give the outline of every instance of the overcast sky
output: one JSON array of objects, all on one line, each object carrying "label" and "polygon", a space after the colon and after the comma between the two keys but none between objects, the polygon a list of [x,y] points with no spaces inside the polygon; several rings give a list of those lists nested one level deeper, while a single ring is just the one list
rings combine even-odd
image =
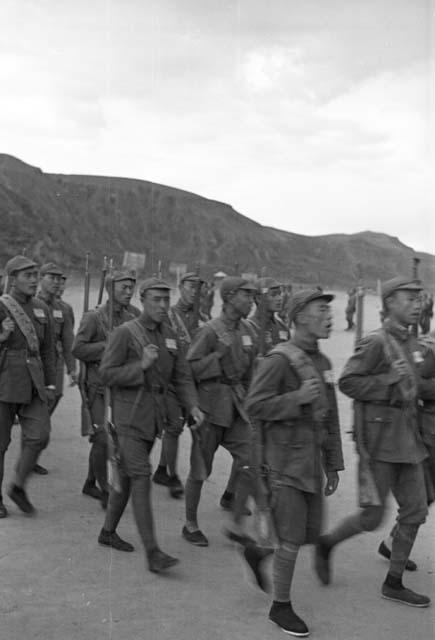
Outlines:
[{"label": "overcast sky", "polygon": [[308,235],[371,229],[392,234],[417,249],[435,253],[434,195],[433,186],[435,84],[435,0],[101,0],[1,0],[0,69],[0,150],[51,172],[113,175],[140,178],[178,187],[231,204],[235,209],[261,223]]}]

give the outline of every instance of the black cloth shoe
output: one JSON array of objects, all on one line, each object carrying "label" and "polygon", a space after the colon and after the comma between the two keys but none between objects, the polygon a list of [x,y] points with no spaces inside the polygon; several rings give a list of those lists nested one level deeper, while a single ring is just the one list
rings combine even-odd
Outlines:
[{"label": "black cloth shoe", "polygon": [[258,587],[266,593],[270,591],[270,585],[262,563],[265,558],[274,552],[272,549],[263,549],[255,544],[251,544],[244,547],[243,554],[244,558],[251,570],[253,574]]},{"label": "black cloth shoe", "polygon": [[247,534],[242,533],[242,534],[237,533],[233,531],[227,527],[224,527],[222,531],[225,536],[231,541],[241,545],[244,547],[250,545],[256,545],[255,540]]},{"label": "black cloth shoe", "polygon": [[269,612],[269,619],[282,629],[286,633],[298,637],[306,637],[310,634],[308,628],[304,621],[294,612],[290,602],[283,603],[274,601]]},{"label": "black cloth shoe", "polygon": [[182,497],[184,493],[184,488],[179,478],[176,474],[172,476],[169,476],[168,485],[170,495],[174,498],[178,499]]},{"label": "black cloth shoe", "polygon": [[168,474],[167,473],[166,468],[159,465],[152,478],[152,481],[157,484],[159,484],[165,486],[169,486],[169,482],[170,478]]},{"label": "black cloth shoe", "polygon": [[429,606],[431,601],[429,597],[417,593],[401,585],[396,588],[384,582],[381,591],[383,598],[404,604],[413,607],[424,608]]},{"label": "black cloth shoe", "polygon": [[24,489],[15,485],[11,485],[8,492],[8,495],[24,513],[31,514],[35,513],[36,510],[28,498],[26,493]]},{"label": "black cloth shoe", "polygon": [[1,496],[0,498],[0,519],[5,518],[8,516],[8,512],[6,508],[3,503]]},{"label": "black cloth shoe", "polygon": [[126,541],[122,540],[116,532],[110,532],[102,528],[99,535],[98,540],[99,544],[106,546],[109,546],[117,550],[128,552],[134,551],[133,545]]},{"label": "black cloth shoe", "polygon": [[35,464],[33,468],[33,472],[39,475],[46,475],[48,474],[48,470],[44,467],[38,464]]},{"label": "black cloth shoe", "polygon": [[332,547],[326,544],[324,540],[320,537],[316,546],[315,551],[315,570],[322,584],[326,585],[330,584],[331,579],[330,558]]},{"label": "black cloth shoe", "polygon": [[[385,558],[389,560],[391,557],[391,552],[384,542],[381,542],[381,543],[378,548],[378,553]],[[407,570],[412,572],[417,570],[417,565],[413,560],[409,559],[408,559],[405,566],[405,570]]]},{"label": "black cloth shoe", "polygon": [[157,548],[147,553],[148,565],[150,571],[156,573],[163,571],[172,567],[179,563],[178,559],[167,554],[160,550]]},{"label": "black cloth shoe", "polygon": [[[220,499],[220,505],[223,510],[228,511],[233,511],[234,503],[234,494],[226,491],[222,495]],[[245,506],[243,509],[242,514],[244,516],[248,516],[253,515],[249,508]]]},{"label": "black cloth shoe", "polygon": [[185,525],[182,530],[182,534],[183,538],[192,544],[196,546],[205,547],[209,545],[208,540],[204,534],[198,529],[192,532],[188,530]]},{"label": "black cloth shoe", "polygon": [[98,488],[94,482],[89,482],[91,481],[86,480],[85,484],[84,484],[82,489],[82,493],[91,497],[98,500],[102,500],[103,495],[99,488]]}]

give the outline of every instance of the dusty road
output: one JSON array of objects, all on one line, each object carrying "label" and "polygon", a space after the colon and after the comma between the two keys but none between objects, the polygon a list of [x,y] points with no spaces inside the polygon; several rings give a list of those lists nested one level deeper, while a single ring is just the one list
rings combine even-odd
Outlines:
[{"label": "dusty road", "polygon": [[[180,535],[183,519],[183,502],[170,499],[164,487],[155,487],[153,493],[159,540],[163,549],[181,558],[180,566],[164,577],[155,576],[145,569],[144,557],[129,506],[119,528],[119,534],[135,545],[136,551],[128,555],[97,545],[97,536],[103,521],[103,512],[97,502],[82,495],[81,490],[87,467],[88,443],[79,436],[79,395],[76,389],[66,388],[65,396],[54,416],[51,443],[40,461],[51,470],[47,477],[32,477],[28,491],[39,512],[35,518],[27,518],[5,499],[10,515],[0,523],[0,640],[262,640],[286,637],[267,620],[270,597],[250,586],[244,578],[242,564],[236,551],[221,534],[223,514],[218,505],[229,468],[229,456],[223,451],[218,453],[212,478],[206,483],[200,508],[200,522],[210,541],[210,548],[192,548]],[[380,599],[380,587],[388,566],[376,553],[378,543],[391,524],[395,514],[391,505],[390,515],[381,531],[356,538],[341,546],[335,557],[333,585],[326,588],[320,585],[312,570],[312,548],[306,547],[299,557],[292,597],[296,609],[309,625],[312,637],[324,640],[412,640],[432,640],[435,636],[434,620],[435,604],[431,609],[417,610]],[[328,499],[328,521],[333,522],[356,509],[354,445],[346,433],[350,426],[350,404],[344,397],[339,397],[346,468],[336,494]],[[412,555],[419,567],[418,572],[406,575],[407,585],[434,598],[435,512],[433,508],[427,522],[421,529]],[[329,342],[322,345],[332,359],[337,374],[352,349],[353,335],[344,331],[344,297],[340,294],[335,302],[335,330]],[[184,433],[181,441],[180,476],[186,478],[190,434]],[[366,329],[377,326],[378,302],[367,297]],[[5,484],[10,476],[18,445],[19,431],[16,427],[13,444],[8,452]],[[81,303],[78,290],[71,290],[65,297],[74,303],[78,317]],[[158,443],[153,454],[154,460],[160,451]]]}]

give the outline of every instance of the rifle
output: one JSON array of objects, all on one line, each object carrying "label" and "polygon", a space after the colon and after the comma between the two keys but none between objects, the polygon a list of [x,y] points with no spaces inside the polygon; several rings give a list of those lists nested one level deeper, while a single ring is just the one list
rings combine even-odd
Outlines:
[{"label": "rifle", "polygon": [[103,266],[101,272],[100,284],[99,289],[97,301],[97,306],[100,306],[102,302],[107,272],[107,258],[105,255],[103,261]]},{"label": "rifle", "polygon": [[[87,364],[80,360],[79,367],[78,387],[81,397],[81,432],[82,436],[91,436],[94,434],[96,427],[93,423],[87,391],[86,385],[87,375]],[[86,256],[85,268],[84,287],[83,314],[85,314],[89,309],[90,272],[89,271],[89,252]]]},{"label": "rifle", "polygon": [[[107,465],[107,469],[108,483],[116,493],[121,493],[121,485],[119,473],[120,457],[118,439],[116,428],[113,422],[112,415],[112,410],[111,389],[107,385],[104,390],[104,427],[106,432],[108,452]],[[115,283],[113,279],[113,259],[110,259],[109,274],[110,282],[108,308],[109,312],[108,323],[108,328],[109,338],[114,326],[114,297]]]},{"label": "rifle", "polygon": [[[418,280],[419,276],[419,272],[418,274],[420,259],[417,257],[413,257],[412,273],[412,277],[414,280]],[[413,325],[411,330],[413,335],[416,337],[418,336],[418,319],[417,322]]]},{"label": "rifle", "polygon": [[[359,507],[374,506],[378,506],[381,504],[378,492],[372,474],[370,466],[370,457],[366,447],[365,430],[365,408],[364,403],[355,400],[353,404],[354,418],[354,423],[353,432],[357,450],[359,455],[358,468]],[[358,268],[359,276],[356,294],[356,319],[355,342],[355,349],[363,334],[363,321],[364,299],[365,292],[360,267]]]},{"label": "rifle", "polygon": [[[267,314],[267,300],[268,288],[264,286],[259,293],[260,297],[259,301],[260,321],[259,346],[258,356],[263,357],[266,352],[266,336]],[[261,278],[264,278],[266,275],[266,267],[263,267],[261,271]]]}]

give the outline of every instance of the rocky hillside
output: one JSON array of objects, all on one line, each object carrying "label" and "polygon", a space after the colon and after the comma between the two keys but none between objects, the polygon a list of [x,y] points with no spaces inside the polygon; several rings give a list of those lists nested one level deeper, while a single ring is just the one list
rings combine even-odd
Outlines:
[{"label": "rocky hillside", "polygon": [[[134,179],[71,175],[47,174],[11,156],[0,154],[0,257],[3,264],[11,256],[25,249],[40,262],[49,259],[58,261],[68,269],[78,271],[82,268],[85,254],[89,250],[94,269],[100,265],[103,255],[113,256],[116,263],[120,264],[124,250],[147,254],[146,273],[156,271],[157,260],[161,260],[164,273],[171,261],[185,263],[191,266],[199,260],[205,275],[209,277],[217,268],[233,274],[235,270],[257,272],[265,265],[269,273],[292,281],[309,283],[320,282],[328,286],[346,287],[354,282],[360,263],[367,284],[374,286],[377,279],[410,272],[414,251],[395,238],[382,234],[367,232],[350,235],[304,236],[262,226],[237,212],[229,205],[170,187]],[[422,261],[421,276],[435,285],[435,256],[418,254]]]}]

